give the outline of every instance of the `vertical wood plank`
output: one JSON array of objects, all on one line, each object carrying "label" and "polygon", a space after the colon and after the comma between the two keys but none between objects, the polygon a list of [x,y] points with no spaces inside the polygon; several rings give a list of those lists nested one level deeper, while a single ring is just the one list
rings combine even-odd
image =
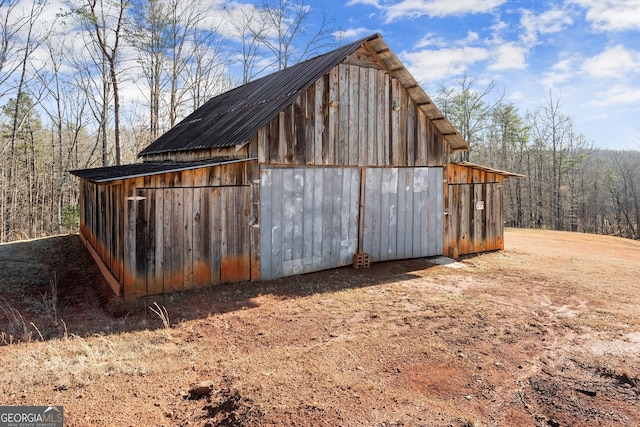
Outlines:
[{"label": "vertical wood plank", "polygon": [[176,188],[171,190],[172,194],[172,211],[171,215],[172,219],[171,230],[172,244],[171,259],[171,278],[170,291],[179,290],[184,286],[185,268],[185,264],[184,259],[185,249],[184,216],[184,200],[182,188]]},{"label": "vertical wood plank", "polygon": [[288,155],[291,156],[292,151],[288,151],[289,146],[288,141],[289,128],[287,127],[286,114],[286,110],[279,113],[277,120],[278,120],[278,132],[277,145],[278,149],[277,156],[277,163],[288,163]]},{"label": "vertical wood plank", "polygon": [[146,276],[146,282],[147,294],[157,294],[162,292],[162,288],[158,289],[155,282],[156,266],[156,208],[156,190],[152,189],[146,189],[140,193],[146,197],[145,204],[145,218],[146,228],[145,233],[146,247],[145,256],[147,257]]},{"label": "vertical wood plank", "polygon": [[398,259],[409,258],[412,254],[406,252],[406,247],[407,241],[411,241],[412,230],[408,229],[406,225],[406,220],[407,212],[412,211],[413,207],[408,201],[410,198],[409,194],[413,194],[412,187],[412,175],[411,170],[407,168],[398,170],[397,214],[397,234],[396,255]]},{"label": "vertical wood plank", "polygon": [[355,67],[358,72],[357,85],[355,89],[358,102],[357,103],[355,113],[358,118],[358,124],[355,137],[356,151],[356,162],[350,165],[354,165],[363,166],[367,164],[367,153],[369,141],[368,130],[368,124],[370,117],[367,110],[368,104],[367,95],[368,97],[368,81],[369,69],[362,67]]},{"label": "vertical wood plank", "polygon": [[135,180],[127,180],[126,189],[127,207],[125,217],[126,236],[124,248],[125,252],[124,277],[123,289],[125,298],[135,298],[136,263],[135,240],[135,229],[137,214],[137,205],[134,200],[129,200],[129,198],[134,198],[136,194]]},{"label": "vertical wood plank", "polygon": [[349,66],[341,63],[338,67],[339,73],[339,121],[337,138],[334,142],[337,146],[337,155],[335,161],[335,165],[346,165],[349,161],[349,116],[350,112],[349,107]]},{"label": "vertical wood plank", "polygon": [[257,131],[257,135],[258,155],[258,162],[262,164],[268,162],[269,156],[268,157],[269,149],[269,139],[267,136],[267,131],[269,124]]},{"label": "vertical wood plank", "polygon": [[377,76],[380,70],[368,69],[367,75],[365,105],[364,109],[366,113],[367,120],[365,121],[367,128],[367,136],[364,142],[366,156],[360,164],[362,166],[368,166],[377,165],[377,156],[378,146],[376,126],[377,126],[376,120],[378,115],[378,109],[376,105],[377,89]]},{"label": "vertical wood plank", "polygon": [[407,96],[406,105],[407,105],[406,112],[406,147],[407,145],[406,154],[407,159],[405,164],[408,166],[414,166],[417,164],[416,159],[417,155],[416,144],[417,137],[416,132],[416,106],[412,99]]},{"label": "vertical wood plank", "polygon": [[389,145],[391,166],[400,166],[400,146],[401,142],[400,137],[400,115],[401,101],[398,81],[395,79],[391,79],[391,109],[390,114],[391,118],[390,127]]},{"label": "vertical wood plank", "polygon": [[193,221],[194,217],[193,210],[193,194],[194,190],[192,187],[182,188],[183,198],[183,237],[183,253],[182,257],[183,261],[183,275],[182,288],[187,289],[192,288],[194,284],[193,275]]},{"label": "vertical wood plank", "polygon": [[384,166],[391,165],[391,144],[393,144],[391,136],[392,125],[391,122],[391,78],[388,73],[379,73],[378,85],[379,83],[378,92],[379,94],[378,103],[381,107],[378,129],[379,157],[378,166]]},{"label": "vertical wood plank", "polygon": [[169,188],[164,188],[162,191],[163,206],[162,215],[163,248],[161,270],[163,289],[166,293],[173,289],[172,253],[174,240],[173,235],[172,219],[173,215],[173,201],[174,191]]},{"label": "vertical wood plank", "polygon": [[292,275],[302,274],[304,269],[303,264],[305,240],[304,227],[304,197],[303,192],[305,184],[305,179],[304,168],[296,168],[292,170],[292,194],[291,207],[292,217],[290,221],[292,228],[291,238],[292,240],[291,252],[292,270]]},{"label": "vertical wood plank", "polygon": [[339,103],[340,99],[339,92],[339,67],[335,67],[329,71],[328,82],[328,100],[327,98],[328,112],[326,122],[326,130],[323,135],[323,165],[337,164],[337,143],[339,132],[339,116],[340,110]]},{"label": "vertical wood plank", "polygon": [[273,250],[272,242],[273,240],[273,222],[272,213],[273,209],[272,202],[272,177],[273,169],[261,168],[260,173],[260,246],[261,250],[260,255],[260,278],[267,280],[275,277],[272,270],[272,265],[274,261],[272,256]]},{"label": "vertical wood plank", "polygon": [[[284,254],[283,245],[284,239],[283,224],[283,204],[281,196],[280,198],[274,198],[274,202],[278,201],[272,205],[272,259],[273,277],[283,277],[283,268]],[[274,196],[283,194],[283,178],[281,170],[273,170],[272,183],[272,195]]]},{"label": "vertical wood plank", "polygon": [[349,245],[346,256],[343,260],[343,265],[350,265],[353,261],[353,255],[357,252],[359,233],[359,208],[360,190],[361,170],[358,168],[350,168],[349,172],[350,198],[344,203],[348,203],[349,209],[349,217],[348,221],[349,225],[349,231],[348,235]]},{"label": "vertical wood plank", "polygon": [[136,195],[139,199],[134,202],[137,206],[135,225],[135,259],[136,257],[135,271],[136,279],[134,292],[136,296],[144,296],[149,294],[147,287],[148,257],[148,249],[146,245],[147,225],[145,212],[147,204],[144,190],[138,190]]},{"label": "vertical wood plank", "polygon": [[[333,241],[334,213],[334,207],[333,200],[331,196],[335,190],[337,182],[333,173],[334,169],[324,168],[323,170],[324,191],[321,195],[322,199],[322,255],[322,269],[330,268],[332,264],[333,249],[332,245]],[[327,190],[331,188],[331,192]]]},{"label": "vertical wood plank", "polygon": [[428,183],[429,187],[430,201],[435,210],[434,215],[436,219],[435,231],[434,238],[436,242],[434,253],[430,253],[429,255],[439,255],[444,254],[444,216],[445,202],[444,189],[447,184],[443,182],[444,173],[443,168],[429,168],[429,178]]},{"label": "vertical wood plank", "polygon": [[164,264],[164,222],[163,218],[164,212],[164,193],[159,184],[157,189],[147,191],[154,194],[154,212],[155,246],[154,257],[155,269],[153,279],[149,279],[153,286],[154,293],[158,294],[164,292],[164,275],[163,271],[165,267]]},{"label": "vertical wood plank", "polygon": [[221,261],[222,255],[221,251],[222,243],[222,222],[221,218],[223,213],[221,197],[222,187],[214,187],[209,190],[209,212],[210,234],[210,243],[209,241],[210,253],[211,283],[215,285],[221,283],[222,278],[221,271]]},{"label": "vertical wood plank", "polygon": [[432,237],[429,232],[427,223],[433,219],[429,216],[428,197],[428,186],[424,172],[426,171],[421,168],[411,169],[413,173],[413,184],[410,190],[412,192],[413,202],[412,209],[413,211],[411,228],[415,237],[412,241],[411,253],[412,257],[424,256],[426,253],[425,247],[429,247],[428,246]]},{"label": "vertical wood plank", "polygon": [[326,79],[323,77],[316,82],[313,87],[315,91],[313,110],[313,118],[314,122],[313,127],[314,132],[313,139],[313,154],[311,164],[319,165],[323,165],[323,135],[325,132],[325,121],[328,114],[327,110],[328,106],[326,102],[327,96],[324,91],[329,91],[325,84]]},{"label": "vertical wood plank", "polygon": [[388,210],[389,220],[388,243],[387,256],[389,260],[397,259],[397,239],[398,231],[397,227],[398,211],[398,176],[399,168],[392,168],[387,170],[389,182],[388,185]]},{"label": "vertical wood plank", "polygon": [[262,222],[261,215],[261,202],[260,195],[261,189],[260,168],[258,163],[255,162],[250,166],[251,170],[250,178],[251,192],[250,200],[251,204],[251,210],[249,224],[250,229],[251,267],[250,281],[255,281],[260,280],[260,267],[261,245],[261,226]]},{"label": "vertical wood plank", "polygon": [[282,235],[281,239],[282,257],[282,273],[285,277],[292,275],[293,269],[292,256],[293,258],[293,228],[294,206],[293,182],[294,180],[293,170],[289,168],[279,170],[281,178],[282,199],[281,212],[281,225]]},{"label": "vertical wood plank", "polygon": [[199,287],[211,284],[210,249],[209,251],[210,241],[210,232],[209,195],[209,190],[205,188],[194,188],[193,191],[193,279],[193,285]]},{"label": "vertical wood plank", "polygon": [[429,166],[427,156],[428,136],[427,121],[426,117],[423,111],[419,107],[416,111],[416,166]]},{"label": "vertical wood plank", "polygon": [[235,187],[222,187],[221,192],[221,230],[221,281],[225,283],[235,282],[248,280],[250,275],[249,259],[250,255],[247,221],[249,208],[249,188],[245,186],[237,186]]},{"label": "vertical wood plank", "polygon": [[313,203],[313,231],[312,254],[312,271],[318,271],[322,269],[323,261],[323,220],[328,213],[324,211],[325,207],[324,199],[325,187],[325,176],[323,168],[312,168],[313,180],[313,185],[305,191],[312,193]]},{"label": "vertical wood plank", "polygon": [[380,204],[378,208],[380,211],[380,218],[379,222],[380,226],[380,261],[389,260],[389,235],[390,213],[390,180],[389,173],[392,168],[385,168],[380,170],[381,177],[380,198]]},{"label": "vertical wood plank", "polygon": [[313,262],[314,242],[315,238],[314,231],[314,219],[317,214],[314,208],[314,183],[315,179],[314,168],[305,168],[301,171],[303,174],[302,193],[303,197],[302,204],[302,262],[303,273],[307,273],[313,271]]}]

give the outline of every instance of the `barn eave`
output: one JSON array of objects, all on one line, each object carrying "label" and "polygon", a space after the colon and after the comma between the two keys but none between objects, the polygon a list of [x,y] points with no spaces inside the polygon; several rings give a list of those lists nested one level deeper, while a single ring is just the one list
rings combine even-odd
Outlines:
[{"label": "barn eave", "polygon": [[167,161],[147,162],[87,169],[73,170],[70,173],[82,179],[97,183],[104,183],[140,177],[188,170],[221,165],[257,160],[257,158],[234,159],[222,158],[213,158],[209,159],[196,161]]}]

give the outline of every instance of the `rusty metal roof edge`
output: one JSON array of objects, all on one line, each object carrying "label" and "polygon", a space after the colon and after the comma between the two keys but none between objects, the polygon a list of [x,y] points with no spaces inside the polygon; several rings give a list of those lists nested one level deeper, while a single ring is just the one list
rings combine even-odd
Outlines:
[{"label": "rusty metal roof edge", "polygon": [[[168,166],[174,166],[166,169],[162,169],[151,171],[137,173],[133,173],[128,175],[117,175],[112,177],[92,179],[83,177],[77,172],[102,169],[107,169],[105,168],[98,168],[74,170],[70,170],[69,173],[91,182],[101,183],[134,178],[153,175],[166,173],[182,171],[202,168],[230,164],[249,161],[258,160],[257,156],[252,158],[237,159],[222,161],[211,160],[211,161],[202,160],[194,161],[183,161],[185,162],[174,161],[166,162]],[[146,163],[144,162],[126,165],[114,166],[110,168],[121,168],[129,166],[138,166],[143,165]],[[160,161],[158,162],[145,162],[150,164],[152,163],[157,164],[164,162]],[[179,166],[181,162],[183,165]]]},{"label": "rusty metal roof edge", "polygon": [[502,175],[506,177],[513,177],[522,178],[526,175],[496,169],[481,165],[472,163],[470,162],[464,161],[462,162],[451,162],[451,164],[456,165],[468,167]]}]

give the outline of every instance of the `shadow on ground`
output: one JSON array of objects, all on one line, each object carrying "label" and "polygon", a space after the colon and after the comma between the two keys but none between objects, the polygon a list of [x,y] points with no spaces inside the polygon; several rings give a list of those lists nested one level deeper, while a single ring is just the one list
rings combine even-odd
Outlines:
[{"label": "shadow on ground", "polygon": [[214,314],[256,307],[258,297],[269,296],[284,299],[365,287],[414,278],[412,272],[434,266],[436,260],[416,259],[372,264],[369,269],[357,269],[346,267],[293,277],[261,282],[226,284],[203,288],[141,298],[134,301],[126,301],[114,295],[77,234],[71,234],[0,245],[0,344],[59,338],[72,334],[83,336],[163,328],[162,319],[151,309],[157,306],[167,307],[170,323],[201,318]]}]

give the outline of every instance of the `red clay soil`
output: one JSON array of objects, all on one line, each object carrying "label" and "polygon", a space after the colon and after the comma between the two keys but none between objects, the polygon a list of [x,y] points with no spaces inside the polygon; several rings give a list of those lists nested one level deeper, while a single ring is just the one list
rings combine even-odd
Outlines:
[{"label": "red clay soil", "polygon": [[640,422],[640,242],[611,237],[548,231],[508,229],[505,236],[506,251],[485,254],[446,264],[443,259],[424,259],[374,264],[367,270],[344,268],[268,282],[227,285],[125,302],[112,297],[76,234],[0,245],[0,405],[63,405],[66,426],[639,426]]}]

